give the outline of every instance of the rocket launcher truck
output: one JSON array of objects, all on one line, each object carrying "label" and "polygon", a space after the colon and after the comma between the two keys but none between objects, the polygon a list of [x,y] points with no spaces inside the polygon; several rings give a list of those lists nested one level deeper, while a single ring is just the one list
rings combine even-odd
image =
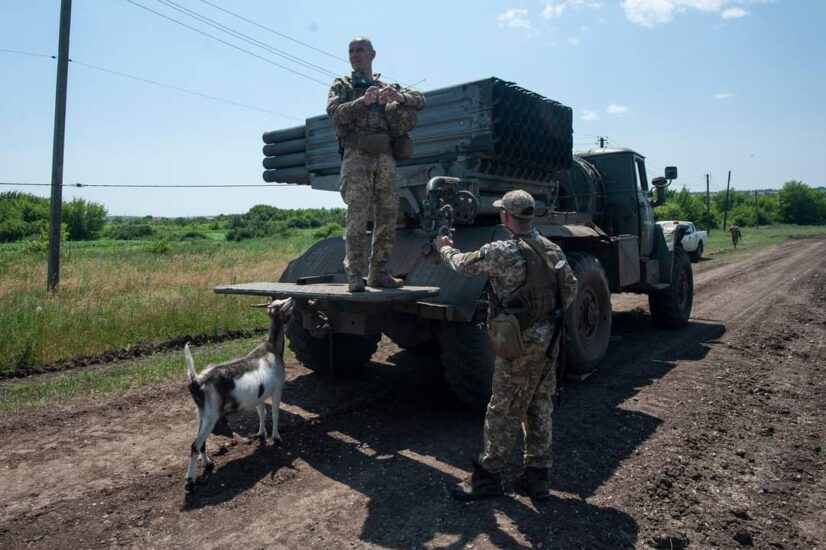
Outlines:
[{"label": "rocket launcher truck", "polygon": [[[667,242],[652,210],[665,200],[665,188],[678,176],[676,167],[666,167],[664,175],[649,180],[643,155],[626,148],[599,148],[572,153],[572,109],[507,81],[491,78],[426,92],[428,106],[418,113],[418,124],[411,134],[414,144],[413,156],[397,165],[401,189],[395,246],[387,267],[405,280],[404,288],[348,293],[343,265],[345,249],[342,237],[322,239],[288,265],[277,283],[259,282],[216,287],[218,293],[295,298],[295,310],[286,332],[297,359],[314,372],[355,372],[370,360],[383,333],[402,349],[438,351],[447,381],[458,398],[472,406],[487,403],[495,358],[485,330],[488,284],[484,277],[463,278],[433,259],[432,238],[452,229],[456,248],[466,252],[507,236],[492,203],[513,188],[531,192],[537,206],[534,225],[540,233],[560,245],[579,282],[578,294],[565,316],[568,372],[583,376],[594,370],[607,352],[612,324],[611,292],[648,294],[652,323],[675,329],[686,325],[693,305],[693,273],[679,233]],[[340,161],[338,145],[330,120],[324,115],[307,119],[304,125],[264,133],[264,181],[309,185],[315,189],[338,191]]]}]

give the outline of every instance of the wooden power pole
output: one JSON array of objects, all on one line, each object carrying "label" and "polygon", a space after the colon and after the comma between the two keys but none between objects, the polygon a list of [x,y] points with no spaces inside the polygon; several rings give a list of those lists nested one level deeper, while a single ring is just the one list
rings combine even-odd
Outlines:
[{"label": "wooden power pole", "polygon": [[62,211],[62,195],[66,109],[71,11],[71,0],[61,0],[61,5],[55,105],[55,111],[50,208],[50,220],[47,277],[47,288],[53,292],[57,289],[59,282],[60,250]]},{"label": "wooden power pole", "polygon": [[711,234],[711,230],[712,224],[711,225],[710,205],[709,174],[706,174],[706,203],[707,209],[706,228],[709,235]]},{"label": "wooden power pole", "polygon": [[724,210],[723,231],[726,231],[727,227],[727,216],[729,208],[729,192],[731,177],[731,169],[728,172],[728,177],[727,184],[725,201]]}]

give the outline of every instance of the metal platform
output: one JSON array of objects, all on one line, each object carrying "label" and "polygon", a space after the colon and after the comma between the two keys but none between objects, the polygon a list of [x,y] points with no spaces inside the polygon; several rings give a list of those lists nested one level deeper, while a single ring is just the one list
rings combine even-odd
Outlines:
[{"label": "metal platform", "polygon": [[348,290],[346,284],[329,283],[319,284],[304,284],[261,282],[247,283],[214,287],[214,292],[220,294],[228,294],[262,296],[277,298],[291,297],[303,299],[321,299],[339,301],[369,303],[398,302],[413,302],[426,298],[437,296],[440,291],[439,287],[407,286],[395,289],[382,289],[367,287],[365,291],[353,293]]}]

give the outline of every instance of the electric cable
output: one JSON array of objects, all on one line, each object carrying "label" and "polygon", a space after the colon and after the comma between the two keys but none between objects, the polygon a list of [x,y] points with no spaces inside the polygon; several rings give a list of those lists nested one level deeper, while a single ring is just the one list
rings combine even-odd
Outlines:
[{"label": "electric cable", "polygon": [[[297,186],[303,184],[281,183],[243,184],[219,184],[215,185],[195,184],[174,184],[170,185],[150,184],[86,184],[78,182],[79,183],[65,183],[60,185],[63,187],[72,187],[83,188],[87,187],[102,188],[252,188]],[[52,186],[48,183],[6,182],[0,182],[0,185],[11,186]]]},{"label": "electric cable", "polygon": [[328,87],[329,83],[322,81],[283,65],[236,45],[198,29],[187,24],[141,4],[133,0],[125,0],[127,2],[159,16],[219,42],[273,65],[304,78]]},{"label": "electric cable", "polygon": [[325,68],[302,59],[247,35],[200,14],[171,0],[159,0],[157,1],[172,8],[188,16],[196,19],[212,27],[222,31],[253,45],[257,46],[283,58],[333,78],[340,76],[337,73]]}]

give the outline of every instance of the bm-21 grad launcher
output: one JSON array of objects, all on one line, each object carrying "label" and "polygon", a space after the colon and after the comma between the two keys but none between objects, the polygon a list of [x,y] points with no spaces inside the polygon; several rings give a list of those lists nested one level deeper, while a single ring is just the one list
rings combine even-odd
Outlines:
[{"label": "bm-21 grad launcher", "polygon": [[[648,294],[653,322],[675,328],[686,324],[692,307],[693,283],[691,265],[678,237],[668,244],[655,220],[653,207],[664,202],[664,188],[678,175],[673,166],[649,184],[643,156],[629,149],[596,149],[572,154],[572,109],[504,80],[492,78],[426,92],[427,107],[418,113],[418,124],[411,134],[415,147],[411,158],[399,163],[400,213],[389,268],[407,283],[401,289],[370,289],[362,293],[347,293],[343,268],[344,240],[333,237],[318,242],[288,265],[277,283],[254,283],[218,287],[215,292],[295,297],[297,307],[286,332],[298,360],[312,370],[345,372],[360,369],[371,358],[383,333],[403,348],[439,350],[447,380],[460,400],[477,405],[487,403],[495,358],[483,327],[487,287],[485,277],[464,278],[433,259],[432,238],[456,225],[454,240],[460,251],[476,250],[485,243],[508,237],[492,203],[513,188],[531,192],[537,205],[534,227],[562,247],[579,281],[578,296],[565,315],[568,371],[584,376],[596,367],[606,352],[611,330],[611,292],[634,292]],[[309,185],[316,189],[338,191],[340,162],[337,139],[327,115],[308,118],[305,125],[264,133],[264,181]]]}]

